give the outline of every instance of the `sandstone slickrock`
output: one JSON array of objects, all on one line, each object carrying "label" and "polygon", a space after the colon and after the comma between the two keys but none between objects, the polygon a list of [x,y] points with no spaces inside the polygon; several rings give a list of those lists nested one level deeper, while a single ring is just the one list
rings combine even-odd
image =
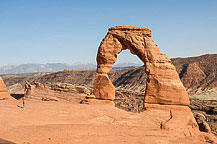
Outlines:
[{"label": "sandstone slickrock", "polygon": [[49,96],[44,96],[44,98],[43,96],[41,100],[44,101],[59,101],[59,99],[55,97],[51,96],[53,97]]},{"label": "sandstone slickrock", "polygon": [[10,96],[7,89],[5,84],[1,77],[0,78],[0,100],[5,100],[10,99]]},{"label": "sandstone slickrock", "polygon": [[[144,63],[145,67],[145,71],[148,75],[146,85],[145,102],[148,103],[158,104],[181,105],[189,105],[189,97],[183,85],[180,80],[175,68],[168,57],[164,54],[160,53],[156,43],[151,39],[151,31],[150,29],[132,26],[117,26],[109,29],[107,34],[101,43],[98,50],[97,59],[97,74],[94,80],[95,83],[99,83],[98,74],[104,74],[106,78],[107,73],[111,70],[116,60],[119,53],[123,50],[130,49],[131,53],[137,55]],[[94,85],[94,93],[98,99],[114,99],[115,95],[113,92],[108,98],[103,92],[100,94],[96,92],[100,91],[98,86]],[[113,85],[111,85],[111,81],[107,80],[104,84],[111,87],[109,88],[113,90]]]}]

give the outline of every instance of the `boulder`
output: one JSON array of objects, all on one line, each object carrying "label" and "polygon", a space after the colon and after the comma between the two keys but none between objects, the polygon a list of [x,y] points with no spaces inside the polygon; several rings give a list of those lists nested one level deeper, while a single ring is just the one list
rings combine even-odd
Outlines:
[{"label": "boulder", "polygon": [[206,121],[206,117],[201,113],[197,112],[194,112],[194,116],[196,120],[200,130],[201,131],[209,133],[211,133],[211,129],[209,125]]},{"label": "boulder", "polygon": [[44,101],[59,101],[59,99],[55,97],[49,96],[45,96],[47,97],[42,97],[41,100]]}]

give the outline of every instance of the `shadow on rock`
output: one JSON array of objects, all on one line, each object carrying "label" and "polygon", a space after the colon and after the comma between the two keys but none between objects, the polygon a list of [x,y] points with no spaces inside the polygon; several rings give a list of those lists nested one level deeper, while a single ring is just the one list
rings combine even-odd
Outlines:
[{"label": "shadow on rock", "polygon": [[17,100],[18,100],[24,97],[24,94],[11,94],[11,96]]},{"label": "shadow on rock", "polygon": [[0,144],[16,144],[16,143],[2,139],[0,137]]}]

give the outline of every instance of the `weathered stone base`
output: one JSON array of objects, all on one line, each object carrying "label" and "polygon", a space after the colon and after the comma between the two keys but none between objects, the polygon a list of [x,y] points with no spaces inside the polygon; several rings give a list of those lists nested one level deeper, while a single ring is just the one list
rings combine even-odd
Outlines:
[{"label": "weathered stone base", "polygon": [[[168,120],[163,121],[160,125],[161,129],[167,130],[169,131],[173,131],[175,136],[176,136],[180,135],[178,133],[182,132],[185,136],[189,137],[196,136],[200,133],[200,135],[199,136],[202,141],[205,141],[209,143],[216,143],[217,141],[217,140],[213,134],[209,133],[200,132],[199,133],[199,129],[198,125],[191,110],[188,106],[172,105],[151,104],[146,103],[143,105],[146,107],[147,111],[159,110],[163,110],[168,112],[170,116],[169,118],[168,116]],[[161,115],[158,116],[161,117]]]},{"label": "weathered stone base", "polygon": [[115,88],[109,78],[107,74],[96,74],[94,78],[94,94],[97,99],[112,100],[115,98]]}]

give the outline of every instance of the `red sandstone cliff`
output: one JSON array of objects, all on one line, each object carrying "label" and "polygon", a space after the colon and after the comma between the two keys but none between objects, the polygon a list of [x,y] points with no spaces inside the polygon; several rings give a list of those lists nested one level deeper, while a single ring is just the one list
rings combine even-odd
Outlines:
[{"label": "red sandstone cliff", "polygon": [[217,87],[217,54],[207,54],[205,55],[200,56],[196,57],[182,58],[176,58],[172,59],[172,61],[176,68],[180,78],[182,81],[182,82],[186,88],[203,88],[201,89],[212,88]]}]

